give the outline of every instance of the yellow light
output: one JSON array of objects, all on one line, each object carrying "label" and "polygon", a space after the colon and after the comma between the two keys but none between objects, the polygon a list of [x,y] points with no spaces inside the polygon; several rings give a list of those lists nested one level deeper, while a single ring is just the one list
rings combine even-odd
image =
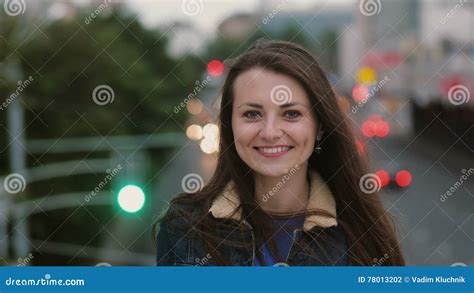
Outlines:
[{"label": "yellow light", "polygon": [[189,139],[194,140],[199,140],[201,139],[203,135],[203,131],[201,127],[201,126],[194,124],[187,127],[186,134]]},{"label": "yellow light", "polygon": [[370,67],[366,66],[359,69],[357,73],[357,81],[365,85],[369,85],[373,83],[377,80],[377,75],[374,69]]},{"label": "yellow light", "polygon": [[200,113],[202,110],[203,109],[203,105],[201,101],[197,99],[193,99],[188,102],[187,107],[188,112],[195,115]]},{"label": "yellow light", "polygon": [[203,135],[205,138],[212,139],[216,139],[219,135],[219,129],[217,125],[212,123],[208,123],[210,124],[206,124],[203,128]]},{"label": "yellow light", "polygon": [[207,154],[211,154],[217,152],[217,150],[218,152],[219,142],[217,138],[213,139],[214,138],[204,138],[200,143],[200,147],[203,152]]}]

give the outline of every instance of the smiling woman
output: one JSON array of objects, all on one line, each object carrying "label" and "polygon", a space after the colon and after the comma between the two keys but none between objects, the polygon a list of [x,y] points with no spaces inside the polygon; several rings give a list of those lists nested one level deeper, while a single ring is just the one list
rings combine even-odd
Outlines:
[{"label": "smiling woman", "polygon": [[[390,216],[384,209],[377,194],[366,195],[359,187],[359,180],[367,171],[366,161],[357,152],[354,139],[344,115],[340,109],[335,95],[324,73],[313,56],[303,47],[289,42],[261,40],[227,66],[228,72],[223,87],[219,117],[220,135],[220,150],[216,171],[208,183],[195,194],[183,193],[173,199],[169,209],[159,223],[160,228],[157,237],[157,265],[359,265],[373,265],[375,260],[384,257],[383,265],[403,265],[404,261]],[[206,256],[206,263],[200,260]]]}]

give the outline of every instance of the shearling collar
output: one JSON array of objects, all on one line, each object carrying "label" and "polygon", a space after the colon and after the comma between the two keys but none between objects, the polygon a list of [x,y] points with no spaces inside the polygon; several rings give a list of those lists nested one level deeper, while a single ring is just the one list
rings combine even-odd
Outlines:
[{"label": "shearling collar", "polygon": [[[325,182],[318,173],[312,170],[308,169],[310,173],[310,195],[307,207],[309,209],[320,209],[325,211],[334,216],[330,217],[315,215],[310,215],[305,218],[303,230],[307,231],[311,230],[313,227],[318,226],[325,228],[333,226],[337,226],[336,213],[336,204],[332,193]],[[240,201],[237,192],[233,189],[234,182],[230,181],[221,193],[213,202],[209,211],[215,218],[231,218],[240,221],[242,216],[241,214]]]}]

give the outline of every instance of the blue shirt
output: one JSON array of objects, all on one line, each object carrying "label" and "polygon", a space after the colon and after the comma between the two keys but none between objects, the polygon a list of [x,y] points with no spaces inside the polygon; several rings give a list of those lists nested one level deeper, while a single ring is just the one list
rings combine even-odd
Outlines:
[{"label": "blue shirt", "polygon": [[[275,219],[275,223],[277,231],[275,235],[271,238],[275,241],[278,253],[283,260],[285,260],[289,252],[290,247],[294,239],[293,230],[302,228],[304,223],[305,218],[304,214],[299,216],[285,217],[279,217]],[[268,245],[262,242],[261,249],[265,261],[265,265],[270,266],[275,265],[278,261],[271,255]],[[255,255],[255,261],[254,259],[255,266],[263,266]]]}]

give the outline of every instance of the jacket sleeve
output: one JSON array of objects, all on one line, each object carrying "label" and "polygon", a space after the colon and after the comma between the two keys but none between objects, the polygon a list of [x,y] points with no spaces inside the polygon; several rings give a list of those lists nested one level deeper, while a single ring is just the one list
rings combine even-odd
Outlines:
[{"label": "jacket sleeve", "polygon": [[157,237],[157,253],[156,266],[172,266],[174,261],[174,257],[173,246],[172,247],[169,231],[166,223],[161,221],[159,231]]}]

